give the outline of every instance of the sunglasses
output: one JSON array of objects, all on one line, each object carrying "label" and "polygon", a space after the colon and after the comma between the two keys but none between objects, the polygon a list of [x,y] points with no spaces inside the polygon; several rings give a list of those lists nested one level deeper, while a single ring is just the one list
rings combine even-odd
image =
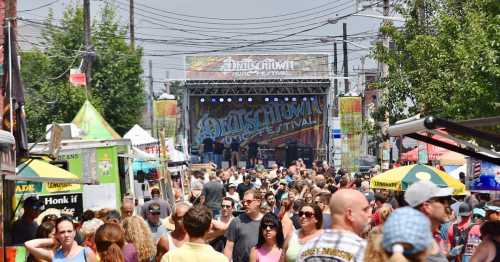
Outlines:
[{"label": "sunglasses", "polygon": [[312,218],[314,215],[314,213],[309,211],[299,211],[298,214],[299,217],[303,217],[305,215],[306,218]]},{"label": "sunglasses", "polygon": [[229,209],[233,207],[230,205],[222,205],[220,206],[224,209]]},{"label": "sunglasses", "polygon": [[272,230],[276,229],[276,225],[272,224],[264,224],[263,227],[264,230]]},{"label": "sunglasses", "polygon": [[253,199],[251,200],[243,200],[242,202],[247,205],[249,205],[255,201],[257,199]]},{"label": "sunglasses", "polygon": [[162,213],[160,212],[151,212],[152,215],[159,215]]}]

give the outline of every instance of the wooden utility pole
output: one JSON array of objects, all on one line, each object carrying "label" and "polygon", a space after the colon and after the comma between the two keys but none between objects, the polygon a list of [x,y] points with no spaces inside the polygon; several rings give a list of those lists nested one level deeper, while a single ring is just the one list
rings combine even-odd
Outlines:
[{"label": "wooden utility pole", "polygon": [[128,0],[130,1],[129,14],[129,21],[130,39],[130,44],[132,49],[135,49],[135,38],[134,13],[134,0]]},{"label": "wooden utility pole", "polygon": [[349,81],[348,76],[349,78],[348,69],[348,62],[347,43],[347,24],[345,23],[343,23],[343,59],[344,75],[345,79],[344,80],[344,94],[347,94],[349,91]]},{"label": "wooden utility pole", "polygon": [[91,55],[92,51],[91,40],[91,32],[90,9],[90,0],[83,0],[84,4],[83,3],[84,19],[84,41],[86,53],[85,51],[86,67],[85,66],[86,81],[86,85],[87,91],[90,87],[91,81],[91,74],[92,62],[93,56]]},{"label": "wooden utility pole", "polygon": [[334,115],[336,117],[338,117],[338,93],[338,78],[337,80],[338,68],[337,49],[337,44],[334,40],[333,46],[334,44],[334,59],[333,63],[334,77]]}]

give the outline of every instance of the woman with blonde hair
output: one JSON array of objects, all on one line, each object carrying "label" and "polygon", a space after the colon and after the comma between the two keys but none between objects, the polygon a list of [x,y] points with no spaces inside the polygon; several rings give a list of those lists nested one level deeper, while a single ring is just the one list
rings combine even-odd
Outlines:
[{"label": "woman with blonde hair", "polygon": [[138,253],[139,262],[148,262],[153,260],[155,256],[156,252],[156,248],[151,231],[146,223],[142,217],[136,216],[133,216],[126,218],[122,221],[122,225],[125,232],[125,241],[134,245]]},{"label": "woman with blonde hair", "polygon": [[122,229],[118,224],[112,223],[106,223],[98,228],[95,234],[95,242],[98,254],[101,262],[125,262],[124,255],[123,257],[122,249],[125,243],[124,237],[124,233]]}]

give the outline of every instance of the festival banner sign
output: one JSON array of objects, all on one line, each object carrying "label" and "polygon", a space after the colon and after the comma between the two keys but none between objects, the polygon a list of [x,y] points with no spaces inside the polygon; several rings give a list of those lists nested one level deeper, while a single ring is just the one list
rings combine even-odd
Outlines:
[{"label": "festival banner sign", "polygon": [[362,108],[361,97],[339,97],[339,114],[342,137],[342,167],[350,172],[355,172],[359,170],[359,161],[361,153],[362,123]]},{"label": "festival banner sign", "polygon": [[201,103],[199,99],[191,99],[190,110],[191,145],[195,147],[200,145],[205,138],[223,138],[224,144],[229,145],[233,139],[240,141],[243,146],[250,140],[255,139],[259,144],[271,147],[278,147],[290,141],[295,141],[299,144],[316,148],[322,146],[323,130],[323,113],[325,109],[325,100],[324,95],[305,99],[296,99],[296,101],[285,101],[281,98],[276,102],[265,102],[263,98],[257,98],[250,102],[235,102],[236,98],[231,102],[216,103],[207,101]]},{"label": "festival banner sign", "polygon": [[165,131],[165,137],[175,139],[176,134],[177,104],[177,100],[173,99],[164,100],[160,100],[154,101],[153,108],[154,119],[153,130],[153,134],[156,134],[159,138],[158,132],[163,128]]},{"label": "festival banner sign", "polygon": [[231,55],[185,56],[185,71],[187,80],[241,80],[284,79],[329,79],[329,63],[327,54],[274,54],[272,55]]}]

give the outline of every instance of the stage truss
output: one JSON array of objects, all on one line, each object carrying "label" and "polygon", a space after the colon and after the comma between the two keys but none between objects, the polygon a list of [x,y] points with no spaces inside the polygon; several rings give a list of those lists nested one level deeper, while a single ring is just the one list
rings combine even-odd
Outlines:
[{"label": "stage truss", "polygon": [[185,86],[188,96],[245,96],[268,95],[278,96],[283,95],[327,95],[331,84],[329,79],[295,79],[291,80],[256,80],[234,81],[216,80],[210,81],[192,80],[186,81]]}]

